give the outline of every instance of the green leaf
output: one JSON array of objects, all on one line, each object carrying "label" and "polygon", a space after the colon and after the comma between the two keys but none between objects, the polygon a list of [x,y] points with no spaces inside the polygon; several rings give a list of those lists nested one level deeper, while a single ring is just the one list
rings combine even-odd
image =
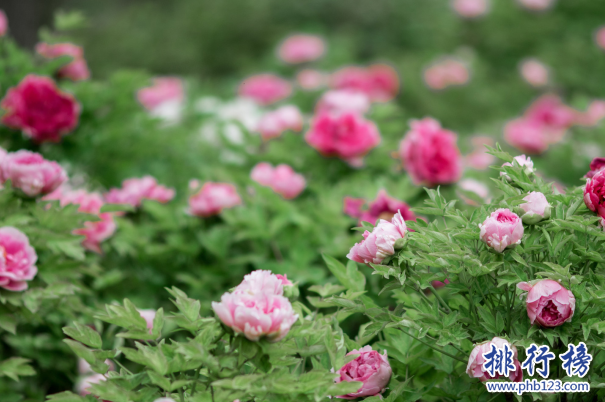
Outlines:
[{"label": "green leaf", "polygon": [[86,401],[86,398],[75,394],[70,391],[65,391],[60,393],[49,395],[47,397],[47,402],[82,402]]},{"label": "green leaf", "polygon": [[32,376],[36,374],[33,368],[28,364],[30,360],[24,358],[18,357],[14,357],[0,362],[0,376],[7,376],[15,381],[19,381],[19,376]]},{"label": "green leaf", "polygon": [[63,328],[63,332],[68,336],[90,347],[97,349],[102,349],[102,341],[100,336],[97,331],[87,326],[77,322],[75,322],[73,327],[68,326]]},{"label": "green leaf", "polygon": [[365,276],[358,271],[356,263],[351,264],[347,264],[347,267],[331,256],[323,255],[322,256],[328,268],[341,284],[348,289],[357,290],[363,290],[365,287]]}]

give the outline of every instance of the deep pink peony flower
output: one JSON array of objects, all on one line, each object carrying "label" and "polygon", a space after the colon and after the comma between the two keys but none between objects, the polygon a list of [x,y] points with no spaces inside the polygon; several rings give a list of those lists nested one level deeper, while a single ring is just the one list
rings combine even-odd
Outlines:
[{"label": "deep pink peony flower", "polygon": [[489,4],[488,0],[452,0],[451,4],[455,12],[462,17],[471,19],[480,17],[484,15],[488,12],[489,8]]},{"label": "deep pink peony flower", "polygon": [[38,271],[35,265],[37,259],[37,255],[34,249],[30,244],[27,236],[16,228],[7,226],[0,228],[0,287],[12,291],[22,291],[28,288],[27,282],[33,279]]},{"label": "deep pink peony flower", "polygon": [[304,69],[299,72],[296,76],[296,80],[299,86],[304,90],[311,91],[319,89],[327,85],[328,78],[326,74],[320,71],[311,69]]},{"label": "deep pink peony flower", "polygon": [[392,67],[382,64],[376,64],[365,68],[354,66],[345,67],[333,73],[330,79],[330,86],[335,89],[341,89],[361,92],[367,95],[372,102],[385,102],[394,98],[399,91],[399,77],[396,71]]},{"label": "deep pink peony flower", "polygon": [[555,143],[561,140],[567,129],[577,121],[578,112],[565,105],[557,95],[547,94],[540,97],[529,106],[524,115],[528,120],[541,125],[546,135],[546,140],[551,143]]},{"label": "deep pink peony flower", "polygon": [[316,106],[315,110],[317,114],[326,113],[339,114],[349,112],[362,115],[368,111],[370,107],[370,99],[363,93],[358,91],[346,90],[332,90],[323,94]]},{"label": "deep pink peony flower", "polygon": [[416,184],[425,184],[430,186],[453,183],[459,180],[462,172],[462,162],[460,152],[456,144],[457,138],[456,134],[441,127],[440,123],[432,118],[425,118],[421,120],[414,120],[410,121],[411,130],[407,132],[400,145],[399,153],[404,166]]},{"label": "deep pink peony flower", "polygon": [[530,192],[527,196],[522,199],[526,202],[518,206],[525,212],[522,216],[522,221],[527,224],[534,224],[550,217],[551,213],[551,206],[548,202],[544,194],[539,192]]},{"label": "deep pink peony flower", "polygon": [[268,112],[263,115],[260,120],[257,127],[257,131],[260,132],[262,138],[266,140],[278,137],[284,132],[288,130],[296,132],[301,132],[303,125],[303,117],[298,107],[291,105],[286,105],[272,111]]},{"label": "deep pink peony flower", "polygon": [[67,180],[67,175],[63,168],[57,163],[53,161],[47,161],[40,154],[25,150],[21,150],[16,152],[6,154],[0,161],[0,179],[2,183],[11,180],[12,186],[19,189],[28,196],[33,197],[50,193]]},{"label": "deep pink peony flower", "polygon": [[525,8],[532,11],[543,11],[548,9],[554,4],[555,0],[517,0],[521,6],[522,5]]},{"label": "deep pink peony flower", "polygon": [[128,204],[137,207],[141,206],[143,200],[147,199],[165,203],[173,199],[175,195],[175,190],[158,184],[155,178],[151,176],[145,176],[141,178],[132,178],[124,180],[122,184],[122,188],[114,188],[105,194],[105,198],[108,203],[119,204]]},{"label": "deep pink peony flower", "polygon": [[0,9],[0,37],[4,36],[7,33],[8,29],[8,19],[4,11]]},{"label": "deep pink peony flower", "polygon": [[506,344],[513,351],[513,355],[515,370],[509,373],[509,380],[513,382],[523,382],[523,373],[518,358],[518,352],[515,346],[503,338],[495,337],[490,341],[485,342],[475,345],[475,346],[470,355],[466,371],[470,378],[478,378],[483,382],[501,378],[501,375],[497,374],[493,377],[483,369],[483,364],[485,361],[483,355],[491,351],[492,344],[498,348],[502,349]]},{"label": "deep pink peony flower", "polygon": [[544,127],[544,126],[537,122],[521,117],[508,122],[504,128],[504,139],[512,146],[523,152],[530,154],[540,154],[544,152],[548,149],[549,143]]},{"label": "deep pink peony flower", "polygon": [[432,281],[431,284],[433,287],[433,288],[437,289],[445,287],[446,285],[450,283],[451,282],[447,279],[446,278],[443,282],[441,281],[435,280],[437,281]]},{"label": "deep pink peony flower", "polygon": [[292,92],[292,87],[290,83],[282,78],[272,74],[259,74],[247,78],[239,85],[239,95],[243,97],[251,99],[262,105],[268,105],[289,97]]},{"label": "deep pink peony flower", "polygon": [[52,59],[64,56],[70,56],[73,60],[60,68],[57,73],[59,77],[64,77],[75,81],[86,80],[90,78],[90,73],[81,47],[70,43],[58,43],[56,44],[38,43],[35,49],[38,54],[47,59]]},{"label": "deep pink peony flower", "polygon": [[536,321],[541,325],[547,327],[554,327],[559,326],[566,322],[571,322],[575,309],[575,298],[572,292],[563,287],[559,282],[549,279],[545,279],[529,282],[521,282],[517,286],[520,290],[528,291],[526,302],[527,311],[531,325]]},{"label": "deep pink peony flower", "polygon": [[273,274],[270,270],[256,270],[244,276],[243,280],[236,288],[233,293],[246,293],[251,295],[268,294],[282,296],[284,292],[283,286],[292,284],[285,276]]},{"label": "deep pink peony flower", "polygon": [[340,376],[335,381],[337,384],[343,381],[350,382],[363,382],[362,386],[357,392],[335,397],[341,399],[354,399],[361,397],[380,395],[386,388],[390,380],[392,374],[392,370],[388,360],[387,351],[382,355],[376,351],[373,351],[371,346],[368,345],[358,350],[353,350],[347,354],[347,356],[358,355],[355,359],[346,364],[335,373]]},{"label": "deep pink peony flower", "polygon": [[303,34],[291,35],[283,41],[277,49],[278,57],[283,61],[290,64],[298,64],[313,61],[318,59],[325,53],[325,42],[321,37],[313,35]]},{"label": "deep pink peony flower", "polygon": [[523,79],[531,85],[535,87],[541,87],[546,86],[549,82],[550,76],[550,72],[548,67],[537,59],[531,58],[522,61],[519,67],[520,73]]},{"label": "deep pink peony flower", "polygon": [[464,158],[465,165],[478,170],[485,170],[496,161],[495,157],[487,152],[486,146],[494,147],[495,143],[493,137],[481,136],[475,136],[471,138],[471,144],[473,145],[473,149],[471,153],[467,154]]},{"label": "deep pink peony flower", "polygon": [[398,212],[394,216],[390,222],[381,219],[371,232],[366,230],[363,234],[364,240],[355,244],[347,255],[347,258],[360,263],[371,264],[380,264],[383,259],[394,254],[396,241],[405,237],[408,230],[402,215]]},{"label": "deep pink peony flower", "polygon": [[77,126],[80,112],[80,106],[72,95],[61,92],[50,78],[29,74],[17,86],[10,89],[0,103],[0,107],[5,110],[5,114],[0,121],[7,126],[22,130],[23,134],[39,143],[46,142],[59,142],[63,136],[70,132]]},{"label": "deep pink peony flower", "polygon": [[344,213],[354,218],[358,218],[360,223],[364,221],[374,224],[380,219],[386,220],[390,221],[397,212],[401,213],[404,220],[416,220],[416,216],[410,209],[409,205],[404,202],[391,197],[388,194],[383,188],[378,193],[375,200],[369,202],[367,210],[361,209],[366,202],[366,199],[357,199],[350,197],[345,197],[344,202]]},{"label": "deep pink peony flower", "polygon": [[275,276],[281,281],[283,286],[293,286],[293,284],[287,277],[287,275],[276,274]]},{"label": "deep pink peony flower", "polygon": [[349,112],[338,115],[334,115],[323,113],[316,115],[313,120],[311,128],[305,135],[306,142],[325,156],[336,156],[346,161],[354,166],[360,166],[363,162],[363,156],[380,143],[381,137],[375,124],[358,115]]},{"label": "deep pink peony flower", "polygon": [[585,178],[591,179],[594,175],[603,170],[605,170],[605,158],[599,157],[597,157],[592,160],[589,167],[590,171],[586,173]]},{"label": "deep pink peony flower", "polygon": [[605,50],[605,26],[601,26],[595,33],[595,41],[598,46],[602,49]]},{"label": "deep pink peony flower", "polygon": [[147,328],[150,334],[152,333],[153,327],[153,322],[155,318],[156,314],[156,310],[150,309],[140,309],[138,311],[142,318],[145,320]]},{"label": "deep pink peony flower", "polygon": [[205,182],[200,190],[189,198],[189,206],[188,213],[201,217],[207,217],[221,213],[223,209],[231,208],[235,206],[240,205],[242,201],[234,185],[226,183]]},{"label": "deep pink peony flower", "polygon": [[521,243],[524,232],[523,224],[519,216],[508,209],[501,208],[492,213],[482,224],[479,224],[480,230],[480,239],[497,252],[502,253],[508,247],[512,248]]},{"label": "deep pink peony flower", "polygon": [[423,76],[426,84],[430,89],[437,90],[442,90],[450,86],[459,86],[467,84],[470,79],[470,71],[466,63],[453,57],[445,57],[440,60],[432,64],[424,70]]},{"label": "deep pink peony flower", "polygon": [[260,184],[271,188],[277,193],[286,199],[291,199],[295,198],[303,191],[306,186],[306,182],[303,176],[295,172],[290,166],[283,164],[279,165],[274,168],[269,164],[264,162],[256,165],[251,172],[251,178]]},{"label": "deep pink peony flower", "polygon": [[592,178],[588,179],[584,192],[584,200],[586,205],[591,211],[595,212],[600,216],[605,218],[605,170],[601,170],[594,174]]}]

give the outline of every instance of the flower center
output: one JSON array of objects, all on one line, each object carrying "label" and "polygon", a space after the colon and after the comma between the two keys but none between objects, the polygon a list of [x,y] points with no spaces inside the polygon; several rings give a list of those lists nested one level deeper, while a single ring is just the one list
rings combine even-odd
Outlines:
[{"label": "flower center", "polygon": [[556,305],[552,301],[548,301],[548,302],[542,311],[542,317],[547,321],[554,321],[558,320],[561,316]]}]

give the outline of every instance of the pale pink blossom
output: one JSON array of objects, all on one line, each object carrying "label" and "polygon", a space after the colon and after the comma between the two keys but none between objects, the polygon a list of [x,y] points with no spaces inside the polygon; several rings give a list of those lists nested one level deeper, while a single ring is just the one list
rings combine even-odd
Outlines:
[{"label": "pale pink blossom", "polygon": [[357,356],[356,358],[347,363],[336,372],[339,376],[335,381],[337,384],[343,381],[350,382],[362,382],[361,388],[355,392],[335,397],[341,399],[357,399],[355,398],[379,395],[385,391],[392,374],[392,370],[388,358],[386,350],[383,355],[373,349],[368,345],[358,350],[353,350],[346,355],[349,356]]},{"label": "pale pink blossom", "polygon": [[524,233],[523,224],[519,216],[508,209],[500,208],[487,217],[483,223],[479,224],[480,232],[480,239],[497,252],[501,253],[507,248],[511,248],[520,244]]},{"label": "pale pink blossom", "polygon": [[10,291],[22,291],[28,288],[27,281],[31,281],[36,275],[38,271],[35,264],[37,260],[37,255],[34,249],[30,244],[27,236],[16,228],[8,226],[0,228],[0,287]]},{"label": "pale pink blossom", "polygon": [[577,113],[576,124],[584,126],[591,127],[596,126],[605,116],[605,100],[593,100],[589,105],[586,112],[581,112]]},{"label": "pale pink blossom", "polygon": [[[90,364],[85,360],[81,358],[78,358],[78,370],[79,374],[86,374],[93,373],[93,371]],[[109,371],[115,371],[115,366],[114,364],[111,360],[107,359],[103,362],[109,366]]]},{"label": "pale pink blossom", "polygon": [[532,11],[543,11],[548,9],[554,4],[555,0],[517,0],[519,4],[523,6],[523,7]]},{"label": "pale pink blossom", "polygon": [[326,46],[324,40],[320,37],[315,35],[301,34],[288,36],[280,45],[277,51],[279,58],[283,61],[290,64],[298,64],[313,61],[319,59],[325,52]]},{"label": "pale pink blossom", "polygon": [[299,72],[296,76],[296,80],[298,84],[303,90],[310,91],[317,90],[326,86],[328,81],[328,76],[324,73],[318,70],[308,69],[304,69]]},{"label": "pale pink blossom", "polygon": [[360,224],[364,221],[374,224],[380,219],[386,220],[390,221],[396,213],[400,213],[404,220],[416,220],[415,214],[410,210],[410,206],[404,202],[389,196],[386,190],[382,189],[378,192],[376,199],[368,203],[367,209],[362,208],[368,202],[364,199],[356,199],[348,196],[344,198],[344,205],[343,212],[351,217],[359,219]]},{"label": "pale pink blossom", "polygon": [[453,8],[457,14],[464,18],[469,18],[469,19],[481,17],[487,13],[489,9],[489,0],[452,0],[451,3]]},{"label": "pale pink blossom", "polygon": [[263,139],[267,140],[273,138],[279,137],[284,132],[288,130],[296,132],[301,132],[303,125],[303,117],[298,107],[291,105],[286,105],[274,110],[266,113],[262,116],[258,124],[257,129]]},{"label": "pale pink blossom", "polygon": [[529,282],[522,282],[517,285],[520,290],[528,291],[526,302],[527,313],[531,324],[537,321],[541,325],[547,327],[554,327],[559,326],[566,322],[571,322],[573,316],[575,311],[575,298],[572,292],[564,287],[559,282],[549,279],[545,279]]},{"label": "pale pink blossom", "polygon": [[156,310],[150,309],[139,309],[138,311],[142,318],[145,320],[147,329],[148,329],[149,334],[151,334],[153,329],[153,324],[156,314]]},{"label": "pale pink blossom", "polygon": [[290,83],[284,79],[273,74],[259,74],[247,78],[239,85],[239,95],[242,97],[251,99],[262,105],[268,105],[284,99],[290,96],[292,92],[292,87]]},{"label": "pale pink blossom", "polygon": [[494,147],[495,141],[492,137],[482,136],[476,136],[471,138],[471,143],[473,146],[473,150],[463,158],[465,165],[477,170],[484,170],[496,162],[496,157],[488,153],[486,146]]},{"label": "pale pink blossom", "polygon": [[173,199],[175,195],[174,189],[168,188],[157,183],[156,179],[151,176],[145,176],[141,178],[132,178],[124,180],[121,188],[112,188],[109,192],[105,194],[105,199],[108,203],[117,204],[128,204],[137,207],[141,206],[143,200],[152,200],[165,203]]},{"label": "pale pink blossom", "polygon": [[35,49],[38,54],[47,59],[54,59],[63,56],[69,56],[73,59],[69,63],[59,68],[56,74],[60,77],[64,77],[74,81],[86,80],[90,78],[90,72],[84,56],[83,49],[79,46],[69,43],[58,43],[56,44],[38,43]]},{"label": "pale pink blossom", "polygon": [[324,93],[317,103],[315,110],[317,114],[324,113],[328,113],[337,114],[349,112],[363,115],[370,109],[370,101],[367,95],[359,91],[347,90],[332,90]]},{"label": "pale pink blossom", "polygon": [[286,274],[283,275],[279,274],[274,275],[281,281],[283,286],[293,286],[293,283],[288,279]]},{"label": "pale pink blossom", "polygon": [[233,293],[246,293],[251,295],[264,294],[270,294],[282,296],[284,292],[283,286],[293,284],[283,275],[277,275],[268,270],[256,270],[244,276],[243,280],[235,289]]},{"label": "pale pink blossom", "polygon": [[440,123],[432,118],[425,118],[421,120],[411,120],[410,125],[411,129],[406,134],[400,145],[399,154],[404,167],[416,184],[424,184],[430,186],[453,183],[460,178],[462,171],[462,161],[460,152],[457,145],[457,138],[456,134],[441,127]]},{"label": "pale pink blossom", "polygon": [[445,57],[426,68],[423,74],[425,83],[430,89],[437,90],[442,90],[450,86],[459,86],[467,84],[470,79],[470,71],[466,63],[453,57]]},{"label": "pale pink blossom", "polygon": [[534,224],[550,217],[551,213],[551,206],[548,202],[544,194],[540,192],[530,192],[527,196],[522,199],[527,202],[519,205],[519,208],[525,212],[521,217],[523,222],[527,224]]},{"label": "pale pink blossom", "polygon": [[[480,198],[489,203],[489,190],[487,186],[481,182],[470,178],[462,180],[457,184],[462,190],[476,194]],[[466,204],[474,206],[480,205],[476,201],[468,197],[464,193],[460,193],[459,196]]]},{"label": "pale pink blossom", "polygon": [[165,398],[159,398],[153,401],[154,402],[177,402],[173,399],[168,397],[163,397]]},{"label": "pale pink blossom", "polygon": [[531,104],[525,112],[524,117],[530,121],[540,124],[545,132],[546,138],[549,143],[555,143],[561,140],[567,129],[575,123],[577,119],[578,112],[563,103],[560,97],[551,94],[547,94],[540,97]]},{"label": "pale pink blossom", "polygon": [[2,37],[7,34],[8,28],[8,19],[5,13],[1,8],[0,10],[0,37]]},{"label": "pale pink blossom", "polygon": [[405,237],[408,231],[402,215],[398,212],[393,216],[392,221],[380,220],[370,233],[367,229],[363,234],[364,239],[360,242],[355,244],[347,255],[347,258],[360,263],[371,264],[380,264],[382,260],[394,254],[396,241]]},{"label": "pale pink blossom", "polygon": [[295,198],[303,191],[306,186],[306,182],[303,176],[295,172],[290,166],[283,164],[279,165],[274,168],[270,164],[263,162],[256,165],[251,172],[251,178],[260,184],[271,188],[277,193],[281,195],[286,199],[291,199]]},{"label": "pale pink blossom", "polygon": [[504,128],[504,138],[510,145],[523,152],[534,155],[544,153],[548,148],[550,143],[543,125],[537,122],[522,117],[509,121]]},{"label": "pale pink blossom", "polygon": [[150,115],[168,121],[177,121],[180,117],[182,111],[185,98],[183,84],[181,79],[176,77],[158,77],[153,79],[151,86],[140,89],[137,93],[137,99],[150,113]]},{"label": "pale pink blossom", "polygon": [[41,154],[25,150],[19,150],[19,151],[7,154],[0,159],[0,181],[3,183],[10,180],[13,187],[19,189],[28,196],[33,197],[50,193],[67,180],[67,175],[64,169],[56,162],[45,160]]},{"label": "pale pink blossom", "polygon": [[605,50],[605,26],[601,26],[595,33],[595,41],[598,46],[602,49]]},{"label": "pale pink blossom", "polygon": [[[525,155],[518,155],[513,158],[517,165],[523,169],[528,175],[534,173],[534,164],[530,157],[528,157]],[[507,166],[511,167],[515,165],[508,162],[507,162],[502,165],[502,167]],[[505,172],[500,172],[500,176],[507,176]]]},{"label": "pale pink blossom", "polygon": [[372,102],[385,102],[394,98],[399,91],[400,86],[398,73],[390,66],[382,64],[375,64],[366,68],[355,66],[345,67],[333,73],[330,79],[330,86],[335,89],[343,89],[361,92],[367,95]]},{"label": "pale pink blossom", "polygon": [[519,67],[522,78],[531,85],[535,87],[542,87],[548,85],[550,80],[550,71],[548,67],[543,63],[536,59],[530,58],[522,61]]},{"label": "pale pink blossom", "polygon": [[204,217],[220,214],[222,210],[234,207],[241,204],[242,201],[234,185],[227,183],[206,182],[197,193],[193,194],[189,199],[189,206],[188,213],[195,216]]},{"label": "pale pink blossom", "polygon": [[490,352],[493,345],[499,349],[503,349],[506,344],[513,353],[513,358],[515,369],[509,373],[509,380],[513,382],[523,382],[523,373],[518,358],[518,352],[516,347],[506,340],[495,336],[492,340],[475,345],[469,357],[466,372],[471,378],[477,378],[483,382],[501,378],[501,374],[496,374],[493,378],[483,367],[485,360],[483,355]]},{"label": "pale pink blossom", "polygon": [[[89,395],[91,392],[88,390],[92,385],[97,384],[103,381],[106,381],[106,377],[101,374],[92,374],[85,377],[78,381],[76,385],[76,391],[79,395],[84,396]],[[111,401],[101,400],[101,402],[109,402]]]}]

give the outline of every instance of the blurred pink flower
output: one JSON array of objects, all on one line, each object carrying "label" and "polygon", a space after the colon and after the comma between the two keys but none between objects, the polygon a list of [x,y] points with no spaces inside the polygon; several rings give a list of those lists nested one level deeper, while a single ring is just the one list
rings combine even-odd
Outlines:
[{"label": "blurred pink flower", "polygon": [[137,95],[138,101],[150,112],[151,116],[157,117],[169,121],[175,121],[179,119],[183,106],[185,98],[184,90],[182,80],[176,77],[157,77],[152,80],[152,85],[138,90]]},{"label": "blurred pink flower", "polygon": [[531,121],[541,125],[546,135],[547,140],[551,143],[555,143],[561,140],[567,129],[574,124],[577,119],[578,112],[564,104],[558,96],[547,94],[540,97],[532,103],[526,111],[524,117]]},{"label": "blurred pink flower", "polygon": [[137,207],[141,206],[143,200],[154,200],[163,203],[165,203],[173,199],[175,195],[174,189],[159,185],[154,177],[148,175],[141,178],[132,178],[124,180],[121,188],[112,188],[109,192],[105,194],[105,199],[108,203],[117,204],[128,204]]},{"label": "blurred pink flower", "polygon": [[507,248],[511,248],[520,244],[524,233],[523,224],[519,216],[508,209],[500,208],[487,217],[483,223],[479,224],[480,232],[480,239],[497,252],[501,253]]},{"label": "blurred pink flower", "polygon": [[431,286],[433,286],[433,288],[438,289],[445,287],[446,285],[450,283],[451,282],[447,279],[446,278],[443,282],[441,281],[433,281],[431,282]]},{"label": "blurred pink flower", "polygon": [[451,3],[454,10],[457,14],[464,18],[468,18],[470,19],[480,17],[484,15],[488,12],[489,8],[489,4],[488,0],[452,0]]},{"label": "blurred pink flower", "polygon": [[9,127],[22,130],[23,134],[38,143],[47,142],[59,142],[63,136],[70,132],[77,126],[80,112],[80,106],[73,96],[59,90],[51,78],[29,74],[17,86],[9,89],[0,103],[0,106],[5,112],[0,121],[3,124]]},{"label": "blurred pink flower", "polygon": [[595,41],[598,46],[602,49],[605,50],[605,26],[601,26],[595,33]]},{"label": "blurred pink flower", "polygon": [[368,345],[358,350],[353,350],[345,356],[357,356],[356,358],[347,363],[336,372],[339,376],[335,381],[337,384],[343,381],[350,382],[362,382],[362,387],[356,392],[335,397],[341,399],[354,399],[362,397],[379,395],[385,391],[392,374],[392,370],[388,358],[386,350],[382,355],[373,349]]},{"label": "blurred pink flower", "polygon": [[370,99],[363,93],[358,91],[348,90],[331,90],[324,93],[317,103],[315,110],[317,114],[326,113],[339,114],[349,112],[362,115],[368,111],[370,107]]},{"label": "blurred pink flower", "polygon": [[298,34],[287,37],[280,45],[277,52],[280,59],[285,62],[291,64],[298,64],[313,61],[318,59],[325,53],[325,41],[320,37],[315,35],[301,34]]},{"label": "blurred pink flower", "polygon": [[394,254],[396,241],[405,237],[408,231],[402,215],[398,212],[393,216],[392,221],[380,220],[370,233],[367,229],[363,234],[364,239],[360,242],[355,244],[347,255],[349,259],[360,263],[371,264],[380,264],[382,260]]},{"label": "blurred pink flower", "polygon": [[145,320],[147,328],[149,332],[149,334],[151,334],[153,329],[153,324],[156,314],[156,310],[150,309],[139,309],[138,311],[142,318]]},{"label": "blurred pink flower", "polygon": [[563,287],[559,282],[549,279],[544,279],[530,282],[522,282],[517,285],[520,290],[528,291],[526,302],[527,313],[532,325],[536,320],[540,325],[547,327],[554,327],[559,326],[566,322],[571,322],[575,309],[575,298],[572,292]]},{"label": "blurred pink flower", "polygon": [[[85,360],[81,358],[78,358],[78,373],[81,374],[90,374],[94,373],[92,370],[91,365]],[[111,360],[107,359],[103,362],[109,366],[109,371],[115,371],[115,366],[114,364]]]},{"label": "blurred pink flower", "polygon": [[523,7],[532,11],[541,11],[549,9],[553,4],[554,4],[555,0],[517,0],[519,4],[523,6]]},{"label": "blurred pink flower", "polygon": [[547,150],[549,145],[543,125],[537,122],[522,117],[509,121],[504,128],[504,138],[510,145],[523,152],[534,155],[543,153]]},{"label": "blurred pink flower", "polygon": [[328,77],[326,74],[320,71],[311,69],[304,69],[299,72],[296,77],[296,80],[299,86],[304,90],[310,91],[319,89],[324,87],[327,85]]},{"label": "blurred pink flower", "polygon": [[548,67],[544,64],[538,60],[534,58],[530,58],[522,61],[519,67],[522,78],[531,85],[535,87],[541,87],[545,86],[549,83],[550,77],[550,72]]},{"label": "blurred pink flower", "polygon": [[475,136],[470,139],[473,146],[473,150],[463,158],[465,165],[477,170],[484,170],[496,162],[496,158],[487,152],[486,146],[492,147],[496,144],[493,138],[485,136]]},{"label": "blurred pink flower", "polygon": [[52,59],[64,56],[70,56],[73,60],[60,68],[57,73],[59,77],[64,77],[75,81],[86,80],[90,78],[90,73],[81,47],[70,43],[60,43],[54,44],[38,43],[35,49],[38,54],[47,59]]},{"label": "blurred pink flower", "polygon": [[584,126],[592,127],[597,125],[605,116],[605,100],[593,100],[589,105],[586,112],[581,112],[577,113],[576,124]]},{"label": "blurred pink flower", "polygon": [[263,162],[256,165],[251,172],[251,178],[260,184],[271,188],[277,193],[286,199],[291,199],[295,198],[303,191],[306,186],[306,182],[303,176],[295,172],[290,166],[283,164],[279,165],[274,168],[268,163]]},{"label": "blurred pink flower", "polygon": [[398,73],[390,66],[382,64],[376,64],[365,68],[354,66],[345,67],[333,73],[330,79],[330,86],[335,89],[343,89],[361,92],[367,95],[372,102],[385,102],[394,98],[399,91],[400,86]]},{"label": "blurred pink flower", "polygon": [[[85,396],[90,394],[89,388],[93,385],[106,380],[105,376],[101,374],[92,374],[85,377],[78,381],[75,387],[78,394],[82,396]],[[110,402],[112,401],[102,400],[99,402]]]},{"label": "blurred pink flower", "polygon": [[602,169],[594,173],[592,177],[588,179],[584,191],[584,200],[586,205],[591,211],[595,212],[601,217],[605,218],[605,170]]},{"label": "blurred pink flower", "polygon": [[326,113],[320,113],[314,117],[310,130],[306,133],[305,138],[308,144],[320,152],[323,156],[335,156],[345,160],[353,166],[360,166],[363,162],[363,156],[379,144],[381,139],[380,134],[375,124],[354,113],[347,112],[337,115],[333,115]]},{"label": "blurred pink flower", "polygon": [[239,85],[239,95],[242,97],[249,98],[262,105],[268,105],[289,97],[292,92],[292,87],[290,83],[282,78],[272,74],[259,74],[247,78]]},{"label": "blurred pink flower", "polygon": [[298,107],[291,105],[286,105],[274,110],[266,113],[261,118],[257,127],[257,131],[260,132],[262,138],[266,140],[278,137],[285,131],[290,130],[297,132],[301,131],[303,126],[303,117]]},{"label": "blurred pink flower", "polygon": [[[487,186],[479,181],[474,179],[468,178],[460,181],[458,185],[462,190],[474,193],[479,197],[489,203],[489,190]],[[469,205],[474,206],[480,205],[476,201],[466,196],[462,192],[459,195],[462,201]]]},{"label": "blurred pink flower", "polygon": [[586,173],[585,178],[591,179],[594,175],[603,170],[605,170],[605,158],[599,157],[598,158],[594,158],[591,162],[589,167],[590,171]]},{"label": "blurred pink flower", "polygon": [[8,29],[8,19],[5,13],[1,8],[0,10],[0,37],[2,37],[7,33]]},{"label": "blurred pink flower", "polygon": [[396,213],[400,212],[404,220],[416,220],[416,216],[410,209],[409,205],[404,202],[391,197],[387,193],[383,188],[378,193],[376,200],[370,201],[366,210],[361,209],[366,202],[366,199],[357,199],[350,197],[345,197],[344,202],[344,213],[354,218],[358,218],[360,223],[364,221],[375,224],[378,219],[391,220]]},{"label": "blurred pink flower", "polygon": [[287,275],[276,274],[275,276],[281,281],[283,286],[293,286],[293,284],[289,279],[288,281]]},{"label": "blurred pink flower", "polygon": [[227,183],[223,183],[205,182],[200,190],[189,198],[189,206],[188,213],[195,216],[204,217],[220,214],[223,209],[231,208],[235,206],[240,205],[242,201],[234,185]]},{"label": "blurred pink flower", "polygon": [[493,345],[500,349],[504,349],[504,345],[508,345],[509,349],[513,352],[513,357],[515,369],[509,373],[509,380],[513,382],[519,382],[523,381],[523,374],[521,366],[518,360],[518,352],[516,347],[506,340],[495,336],[492,340],[475,345],[469,357],[466,373],[472,378],[477,378],[483,382],[490,380],[498,379],[502,376],[496,373],[496,374],[493,378],[483,367],[485,360],[483,355],[491,351],[492,344]]},{"label": "blurred pink flower", "polygon": [[41,154],[25,150],[20,150],[13,153],[9,153],[3,156],[0,160],[0,180],[3,184],[9,179],[13,187],[19,189],[28,196],[33,197],[50,193],[67,180],[67,175],[64,169],[56,162],[45,160]]},{"label": "blurred pink flower", "polygon": [[27,236],[16,228],[8,226],[0,228],[0,287],[10,291],[22,291],[28,288],[27,282],[33,279],[36,275],[38,271],[35,265],[37,259],[37,255],[34,249],[30,244]]},{"label": "blurred pink flower", "polygon": [[400,145],[399,154],[405,168],[416,184],[424,184],[430,186],[453,183],[459,180],[462,172],[462,162],[460,152],[457,145],[457,134],[443,128],[437,120],[428,117],[421,120],[411,120],[410,125],[411,129],[406,134]]},{"label": "blurred pink flower", "polygon": [[452,57],[446,57],[432,64],[424,70],[424,81],[429,88],[436,90],[442,90],[450,86],[458,86],[467,84],[470,79],[470,70],[464,62]]}]

